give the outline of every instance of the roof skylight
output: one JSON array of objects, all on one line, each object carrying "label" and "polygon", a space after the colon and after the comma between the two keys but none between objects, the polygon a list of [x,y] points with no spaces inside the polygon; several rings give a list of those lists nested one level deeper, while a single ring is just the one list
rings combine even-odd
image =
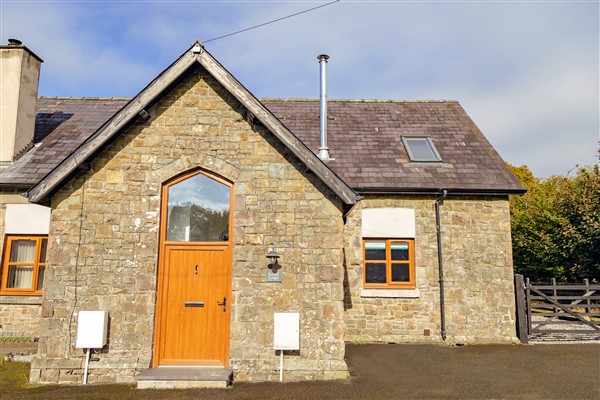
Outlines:
[{"label": "roof skylight", "polygon": [[408,154],[410,160],[414,162],[440,162],[442,160],[433,143],[430,137],[426,136],[403,136],[402,139],[404,146]]}]

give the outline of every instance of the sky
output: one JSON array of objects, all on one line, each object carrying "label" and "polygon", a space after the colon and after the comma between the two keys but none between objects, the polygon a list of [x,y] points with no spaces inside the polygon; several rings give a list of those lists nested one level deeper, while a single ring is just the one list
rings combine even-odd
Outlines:
[{"label": "sky", "polygon": [[196,38],[248,89],[258,98],[319,98],[319,54],[328,54],[328,97],[335,99],[458,100],[506,162],[517,166],[527,165],[537,177],[573,174],[578,166],[597,164],[600,135],[600,1],[360,1],[344,0],[277,22],[218,40],[211,39],[326,4],[331,1],[151,1],[54,1],[0,0],[0,44],[7,44],[8,38],[16,38],[43,59],[39,96],[133,97],[186,50]]}]

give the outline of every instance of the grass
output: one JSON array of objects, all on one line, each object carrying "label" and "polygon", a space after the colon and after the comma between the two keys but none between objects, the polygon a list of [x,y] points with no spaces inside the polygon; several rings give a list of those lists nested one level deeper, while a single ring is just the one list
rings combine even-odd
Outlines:
[{"label": "grass", "polygon": [[35,339],[31,337],[17,336],[0,336],[0,344],[6,344],[27,343],[31,343],[35,342]]},{"label": "grass", "polygon": [[13,362],[8,362],[4,356],[3,361],[0,365],[0,378],[1,376],[0,396],[3,400],[9,396],[25,388],[29,378],[29,363]]}]

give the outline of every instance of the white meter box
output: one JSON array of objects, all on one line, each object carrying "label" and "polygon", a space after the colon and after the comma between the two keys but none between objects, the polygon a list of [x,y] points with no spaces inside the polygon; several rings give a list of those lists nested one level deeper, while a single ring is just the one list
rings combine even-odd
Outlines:
[{"label": "white meter box", "polygon": [[299,317],[299,313],[274,313],[274,350],[300,350],[300,341],[299,330],[300,324]]},{"label": "white meter box", "polygon": [[77,348],[97,349],[105,346],[107,342],[108,320],[108,311],[79,311],[78,316],[78,323],[76,345]]}]

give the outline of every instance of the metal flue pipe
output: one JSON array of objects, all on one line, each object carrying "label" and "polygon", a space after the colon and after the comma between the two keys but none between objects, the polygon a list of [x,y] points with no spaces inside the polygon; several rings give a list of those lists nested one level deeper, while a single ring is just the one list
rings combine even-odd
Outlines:
[{"label": "metal flue pipe", "polygon": [[320,65],[320,146],[318,150],[318,157],[324,160],[330,159],[329,150],[327,146],[327,84],[326,69],[327,61],[330,56],[323,54],[317,57]]}]

